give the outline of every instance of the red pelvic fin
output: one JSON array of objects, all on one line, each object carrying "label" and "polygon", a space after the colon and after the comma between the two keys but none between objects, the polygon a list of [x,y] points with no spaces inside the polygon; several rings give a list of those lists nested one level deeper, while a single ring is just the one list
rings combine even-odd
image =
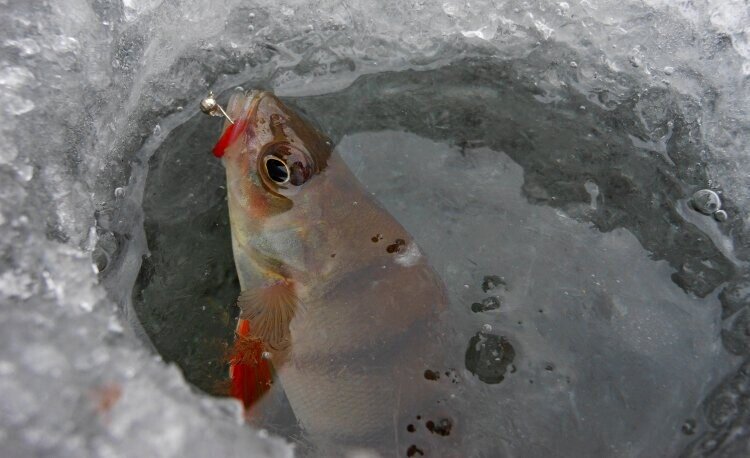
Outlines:
[{"label": "red pelvic fin", "polygon": [[250,323],[242,318],[238,323],[230,368],[231,387],[230,395],[242,401],[247,410],[269,390],[272,383],[272,372],[270,363],[267,359],[263,358],[264,346],[261,341],[250,336]]}]

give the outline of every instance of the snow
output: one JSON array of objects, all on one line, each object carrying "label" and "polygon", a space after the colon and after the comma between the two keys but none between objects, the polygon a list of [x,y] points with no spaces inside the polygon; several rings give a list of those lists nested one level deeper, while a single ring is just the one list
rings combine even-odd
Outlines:
[{"label": "snow", "polygon": [[[521,374],[502,383],[503,395],[478,382],[466,385],[478,394],[466,402],[488,415],[473,431],[478,443],[497,430],[518,435],[503,443],[509,453],[537,452],[572,434],[567,450],[601,454],[604,437],[578,437],[575,425],[633,442],[612,444],[606,452],[623,456],[650,450],[743,454],[748,440],[747,371],[739,366],[750,354],[746,333],[750,183],[746,156],[750,146],[750,58],[748,10],[742,1],[574,1],[318,1],[312,9],[304,0],[263,1],[140,0],[35,2],[0,0],[0,255],[0,456],[292,456],[288,442],[242,423],[239,404],[194,390],[176,364],[164,362],[133,309],[130,296],[143,260],[148,259],[143,204],[151,158],[177,128],[195,120],[199,101],[211,88],[217,95],[236,86],[271,88],[294,101],[355,151],[386,152],[353,146],[367,130],[387,132],[366,142],[394,139],[423,148],[427,140],[446,157],[461,148],[489,163],[479,178],[509,180],[494,199],[512,199],[506,209],[474,185],[470,171],[446,159],[418,184],[391,177],[387,159],[374,162],[371,177],[390,177],[397,186],[366,182],[415,236],[423,252],[440,271],[458,307],[484,299],[473,296],[484,274],[504,275],[512,286],[497,312],[502,319],[473,322],[468,314],[457,323],[458,340],[466,341],[485,323],[514,342]],[[685,200],[701,187],[717,191],[730,218],[722,224],[692,213]],[[565,316],[532,318],[522,306],[529,297],[540,304],[582,304],[594,330]],[[621,375],[613,360],[623,355],[645,365],[632,384],[611,392],[593,382]],[[625,431],[610,421],[590,393],[599,393],[628,422],[642,417],[634,405],[654,405],[640,429]],[[555,382],[537,394],[519,386],[545,360],[555,360]],[[518,384],[519,399],[554,407],[528,420],[506,392]],[[426,105],[423,80],[408,72],[434,72],[442,90]],[[569,270],[543,264],[546,253],[578,252]],[[214,205],[215,196],[195,193],[175,197],[175,205]],[[465,250],[485,255],[478,268],[457,260]],[[679,436],[686,415],[698,419],[695,436]],[[213,190],[203,178],[216,172],[197,169],[188,183]],[[448,234],[464,233],[463,245],[445,247],[440,241]],[[533,237],[513,229],[508,215],[538,234]],[[406,161],[399,173],[418,173],[424,163]],[[440,223],[428,231],[415,216],[426,214]],[[654,395],[663,384],[680,387],[664,397]],[[514,431],[488,405],[519,423]],[[478,213],[481,205],[491,206],[504,218]],[[564,430],[555,429],[558,412],[568,415]],[[463,175],[455,184],[446,171],[456,166]],[[586,373],[598,345],[604,356]],[[545,277],[567,286],[554,292]],[[502,142],[520,131],[516,146]],[[588,300],[569,299],[585,288]],[[519,330],[510,326],[519,320],[531,325]],[[568,390],[562,371],[577,384]],[[180,165],[156,160],[162,169]],[[570,136],[581,149],[563,144]],[[354,169],[361,158],[347,156]],[[503,103],[511,109],[492,115]]]}]

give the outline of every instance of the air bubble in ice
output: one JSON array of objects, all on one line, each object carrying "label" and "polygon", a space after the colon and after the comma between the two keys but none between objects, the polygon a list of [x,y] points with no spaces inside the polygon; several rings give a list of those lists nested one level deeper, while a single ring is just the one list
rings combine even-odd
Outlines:
[{"label": "air bubble in ice", "polygon": [[116,236],[110,231],[102,229],[97,229],[97,240],[91,256],[96,272],[100,274],[106,271],[109,266],[112,259],[116,254],[119,246]]},{"label": "air bubble in ice", "polygon": [[584,184],[584,188],[585,188],[590,197],[590,205],[592,209],[597,210],[597,200],[600,192],[598,186],[595,182],[591,181],[586,181]]},{"label": "air bubble in ice", "polygon": [[708,189],[702,189],[693,194],[691,201],[693,208],[703,214],[708,215],[712,214],[721,208],[721,201],[717,193]]},{"label": "air bubble in ice", "polygon": [[446,2],[442,4],[442,9],[445,14],[449,16],[455,16],[457,15],[459,10],[459,6],[457,4],[450,2]]},{"label": "air bubble in ice", "polygon": [[27,164],[23,164],[15,166],[16,172],[20,179],[24,181],[29,181],[33,178],[34,170],[32,166]]},{"label": "air bubble in ice", "polygon": [[692,419],[687,419],[683,424],[681,429],[684,434],[686,435],[690,435],[694,434],[696,426],[696,421]]}]

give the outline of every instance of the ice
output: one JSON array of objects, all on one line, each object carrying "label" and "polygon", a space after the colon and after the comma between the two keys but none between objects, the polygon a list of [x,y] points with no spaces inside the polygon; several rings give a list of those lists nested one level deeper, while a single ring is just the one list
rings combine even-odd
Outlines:
[{"label": "ice", "polygon": [[[743,1],[610,0],[570,2],[420,1],[348,2],[258,1],[141,0],[32,2],[0,1],[0,227],[0,456],[291,456],[287,438],[272,437],[241,422],[239,404],[197,391],[223,371],[200,364],[219,350],[205,345],[191,362],[184,345],[153,333],[160,309],[133,309],[133,287],[143,264],[171,287],[183,285],[205,307],[171,315],[174,332],[193,333],[196,322],[207,323],[202,338],[224,338],[233,288],[229,251],[210,251],[222,244],[221,168],[208,153],[218,125],[198,117],[197,101],[211,88],[223,102],[233,86],[272,88],[316,120],[348,151],[347,160],[369,188],[411,232],[449,287],[456,314],[454,354],[462,363],[468,342],[480,331],[513,345],[517,372],[490,386],[463,371],[466,406],[482,414],[466,420],[476,451],[495,439],[501,453],[667,454],[745,456],[750,436],[748,315],[750,174],[748,170],[750,84],[750,21]],[[690,209],[688,197],[704,187],[718,192],[729,218],[721,224]],[[217,261],[167,273],[162,266],[191,252]],[[174,290],[143,288],[148,306],[160,307]],[[509,288],[480,291],[483,277],[501,275]],[[488,310],[470,311],[493,295],[499,297]],[[150,196],[148,187],[161,186],[164,201]],[[393,151],[404,157],[394,168]]]},{"label": "ice", "polygon": [[[709,300],[687,299],[683,291],[669,279],[672,269],[663,261],[655,264],[630,232],[620,229],[602,234],[554,209],[530,205],[522,196],[523,177],[519,167],[502,154],[485,149],[467,150],[468,162],[463,168],[456,163],[457,151],[405,134],[382,132],[375,134],[359,134],[345,139],[342,145],[362,179],[421,242],[440,273],[457,272],[471,288],[453,287],[453,301],[464,307],[487,295],[480,287],[481,273],[502,273],[508,288],[498,293],[503,303],[496,313],[464,314],[454,324],[465,337],[481,330],[466,346],[466,368],[492,387],[471,386],[470,392],[483,392],[486,398],[463,394],[471,412],[485,409],[478,419],[468,417],[469,430],[478,434],[473,443],[480,444],[491,427],[503,438],[508,455],[538,455],[555,447],[569,457],[602,453],[629,457],[647,454],[670,455],[677,452],[684,437],[677,427],[694,413],[677,399],[701,399],[710,380],[716,381],[731,364],[718,345],[716,316],[720,308],[716,297]],[[387,169],[373,174],[374,165],[386,161],[393,151],[410,151],[399,169],[416,170],[411,164],[422,164],[423,173],[419,177],[399,175]],[[471,196],[461,213],[469,215],[471,225],[463,218],[432,219],[429,229],[420,223],[433,213],[451,214],[451,208],[465,196]],[[485,355],[487,368],[474,361],[480,356],[469,352],[477,345],[498,348],[496,356]],[[585,438],[570,437],[573,430],[597,432]],[[504,184],[488,191],[485,184],[493,177]],[[496,401],[492,408],[481,405],[488,397]],[[516,437],[534,437],[533,445]],[[582,195],[580,206],[591,210]],[[483,254],[486,249],[495,250],[494,257]],[[449,240],[438,234],[454,234]],[[508,374],[510,362],[517,368]],[[430,180],[429,188],[420,182]],[[417,211],[413,202],[422,203]]]}]

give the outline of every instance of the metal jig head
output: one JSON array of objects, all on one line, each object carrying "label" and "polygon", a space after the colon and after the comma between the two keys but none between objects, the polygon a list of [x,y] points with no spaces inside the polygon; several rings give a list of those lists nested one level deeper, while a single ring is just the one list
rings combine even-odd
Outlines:
[{"label": "metal jig head", "polygon": [[217,102],[212,91],[210,91],[207,97],[201,100],[200,105],[201,111],[209,115],[214,116],[225,117],[230,123],[234,125],[234,122],[225,111]]}]

